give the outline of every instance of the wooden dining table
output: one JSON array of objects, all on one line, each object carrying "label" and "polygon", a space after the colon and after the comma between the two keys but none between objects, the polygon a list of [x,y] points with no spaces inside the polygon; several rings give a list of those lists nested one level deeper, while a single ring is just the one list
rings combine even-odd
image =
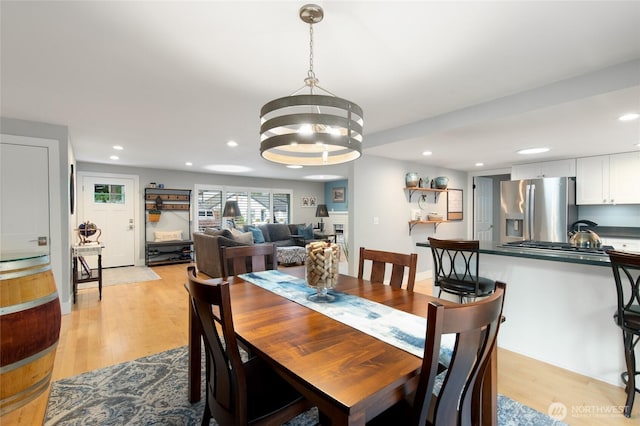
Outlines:
[{"label": "wooden dining table", "polygon": [[[229,282],[234,326],[238,338],[254,354],[263,358],[286,380],[318,408],[323,421],[335,425],[362,425],[415,390],[422,360],[418,357],[322,314],[237,277],[223,279]],[[335,290],[371,300],[407,312],[426,317],[428,302],[435,300],[445,305],[453,303],[433,297],[359,279],[341,274]],[[196,403],[201,397],[201,334],[198,319],[190,306],[189,331],[189,400]],[[483,381],[481,413],[484,425],[497,425],[496,357],[495,352]],[[300,278],[304,278],[304,267],[292,267],[282,271]],[[223,281],[222,277],[208,280],[213,283]],[[208,279],[206,275],[200,273],[199,278]]]}]

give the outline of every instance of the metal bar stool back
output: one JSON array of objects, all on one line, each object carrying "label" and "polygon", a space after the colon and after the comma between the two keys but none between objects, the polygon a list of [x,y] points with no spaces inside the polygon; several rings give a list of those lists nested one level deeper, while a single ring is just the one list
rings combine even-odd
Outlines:
[{"label": "metal bar stool back", "polygon": [[438,298],[443,291],[458,296],[462,304],[465,297],[472,302],[477,297],[483,297],[495,292],[495,281],[490,279],[479,276],[479,240],[441,240],[429,237],[428,240],[432,251],[434,266],[434,285],[440,287]]},{"label": "metal bar stool back", "polygon": [[624,412],[626,417],[630,417],[636,392],[640,392],[635,377],[640,374],[636,369],[635,348],[640,338],[640,254],[636,254],[611,250],[607,252],[610,258],[617,291],[617,309],[614,315],[614,322],[622,329],[625,358],[627,370],[620,375],[625,385],[625,389],[627,396]]}]

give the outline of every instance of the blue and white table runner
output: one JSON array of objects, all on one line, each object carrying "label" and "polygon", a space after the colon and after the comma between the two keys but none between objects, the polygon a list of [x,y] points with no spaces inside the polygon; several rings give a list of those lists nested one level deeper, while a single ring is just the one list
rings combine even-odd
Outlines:
[{"label": "blue and white table runner", "polygon": [[[417,316],[367,299],[333,290],[330,293],[335,296],[335,301],[328,303],[317,303],[306,299],[310,295],[316,293],[315,289],[308,286],[305,280],[276,270],[269,270],[238,275],[242,279],[329,317],[421,358],[424,352],[426,329],[426,317]],[[439,360],[444,365],[448,365],[454,344],[455,335],[443,335]]]}]

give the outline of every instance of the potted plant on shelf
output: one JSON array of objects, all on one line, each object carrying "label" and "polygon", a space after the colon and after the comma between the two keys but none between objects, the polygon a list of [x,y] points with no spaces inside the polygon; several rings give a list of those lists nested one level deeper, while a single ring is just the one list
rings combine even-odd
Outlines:
[{"label": "potted plant on shelf", "polygon": [[157,222],[160,220],[161,210],[155,209],[150,209],[148,212],[149,218],[149,222]]}]

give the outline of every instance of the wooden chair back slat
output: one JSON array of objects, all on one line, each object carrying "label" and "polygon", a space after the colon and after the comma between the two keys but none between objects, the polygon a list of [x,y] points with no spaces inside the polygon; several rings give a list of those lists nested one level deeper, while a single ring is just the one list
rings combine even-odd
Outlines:
[{"label": "wooden chair back slat", "polygon": [[407,254],[367,249],[361,246],[360,250],[358,278],[363,280],[365,261],[371,261],[371,273],[368,281],[376,283],[384,283],[388,264],[391,268],[391,273],[390,280],[388,284],[393,287],[400,288],[402,287],[403,280],[406,268],[408,271],[408,276],[406,290],[413,291],[415,283],[417,264],[417,253]]},{"label": "wooden chair back slat", "polygon": [[268,266],[272,269],[277,269],[276,244],[257,244],[253,245],[232,247],[222,247],[221,251],[221,255],[223,267],[223,276],[227,277],[244,273],[268,270]]}]

